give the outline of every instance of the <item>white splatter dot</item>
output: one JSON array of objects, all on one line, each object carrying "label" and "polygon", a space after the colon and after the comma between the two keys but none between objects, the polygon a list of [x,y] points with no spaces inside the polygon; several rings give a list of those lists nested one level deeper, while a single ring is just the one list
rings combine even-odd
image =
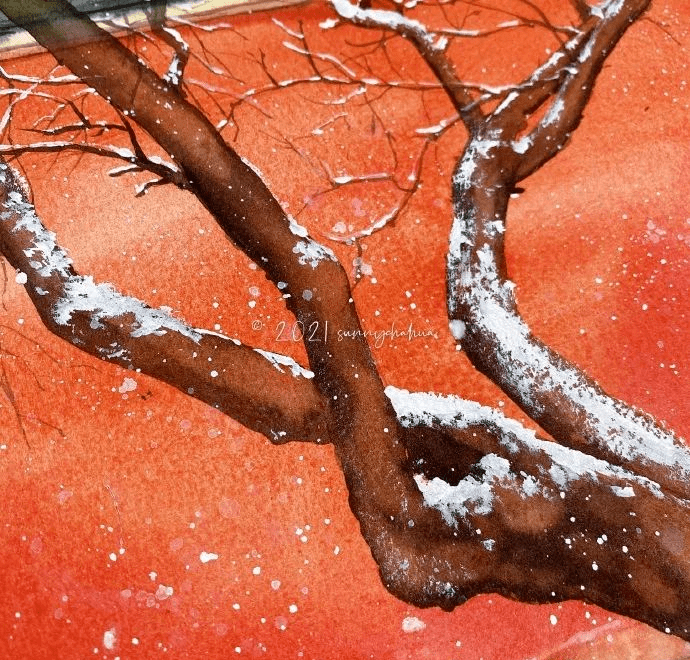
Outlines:
[{"label": "white splatter dot", "polygon": [[426,624],[420,619],[414,616],[410,616],[403,619],[402,624],[402,628],[403,632],[410,633],[420,632],[426,628]]},{"label": "white splatter dot", "polygon": [[133,378],[125,377],[122,384],[119,386],[118,391],[120,393],[124,393],[136,390],[137,386],[137,382]]},{"label": "white splatter dot", "polygon": [[207,563],[211,561],[217,560],[219,558],[219,554],[202,551],[199,556],[201,563]]},{"label": "white splatter dot", "polygon": [[114,627],[104,632],[103,637],[103,646],[108,650],[113,650],[115,645],[116,639],[116,631]]},{"label": "white splatter dot", "polygon": [[164,600],[172,596],[174,592],[173,586],[168,586],[161,584],[158,587],[155,595],[158,600]]}]

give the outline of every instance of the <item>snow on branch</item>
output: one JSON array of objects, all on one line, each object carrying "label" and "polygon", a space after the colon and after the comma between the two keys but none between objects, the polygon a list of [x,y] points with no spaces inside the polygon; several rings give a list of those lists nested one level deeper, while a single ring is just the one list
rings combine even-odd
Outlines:
[{"label": "snow on branch", "polygon": [[[508,92],[503,101],[494,109],[489,118],[489,124],[506,139],[515,139],[513,146],[520,157],[515,176],[516,181],[524,179],[558,153],[568,141],[572,132],[578,125],[591,94],[598,74],[605,60],[627,29],[649,6],[651,0],[607,0],[580,12],[585,17],[578,31],[527,78]],[[537,110],[543,108],[545,104],[549,104],[545,113],[536,125],[518,139],[514,137]]]},{"label": "snow on branch", "polygon": [[[384,569],[384,577],[404,589],[403,575],[410,582],[410,572],[423,571],[442,607],[443,597],[455,603],[487,589],[510,597],[548,603],[569,598],[584,599],[687,638],[689,613],[683,595],[689,567],[684,552],[668,552],[668,539],[685,527],[690,502],[671,493],[649,478],[556,443],[540,440],[529,430],[495,410],[456,397],[401,390],[390,386],[385,389],[400,420],[413,437],[406,445],[413,457],[418,443],[441,445],[453,437],[459,453],[468,442],[481,449],[472,466],[452,475],[438,476],[424,458],[412,461],[415,482],[423,496],[425,509],[437,512],[453,533],[446,543],[441,524],[425,534],[425,546],[438,563],[420,566],[419,558],[409,551],[398,557],[399,563]],[[419,435],[421,428],[433,429],[436,436]],[[424,524],[417,515],[414,528]],[[690,534],[682,531],[685,544]],[[663,606],[656,596],[664,594]]]},{"label": "snow on branch", "polygon": [[[338,232],[332,231],[327,234],[328,238],[333,241],[350,245],[355,244],[361,239],[369,237],[387,227],[393,225],[402,214],[421,185],[421,172],[427,150],[432,141],[436,139],[446,130],[451,127],[454,121],[448,121],[440,129],[424,133],[425,138],[412,169],[406,178],[406,185],[399,184],[393,176],[375,175],[331,177],[332,187],[330,192],[343,185],[365,181],[377,181],[386,180],[393,181],[402,194],[399,200],[387,212],[370,222],[368,226],[353,232]],[[358,264],[356,274],[358,280],[360,276],[360,267]],[[397,157],[391,143],[391,147],[396,162]]]},{"label": "snow on branch", "polygon": [[[581,37],[574,38],[528,79],[522,88],[511,92],[488,120],[485,128],[468,142],[453,179],[454,215],[448,258],[448,303],[452,331],[475,366],[501,387],[525,412],[562,443],[589,453],[658,482],[663,488],[687,498],[690,473],[690,449],[649,416],[606,394],[593,380],[537,339],[518,314],[513,285],[506,275],[504,234],[507,208],[513,185],[557,153],[579,121],[603,61],[630,24],[645,9],[649,0],[609,0],[594,7]],[[548,99],[551,104],[534,129],[518,141],[514,137],[527,115]]]},{"label": "snow on branch", "polygon": [[[503,258],[503,234],[482,226],[475,229],[473,223],[462,220],[477,211],[467,208],[455,221],[454,232],[459,242],[451,246],[453,303],[463,309],[463,328],[455,334],[465,350],[481,370],[489,374],[531,417],[565,444],[571,445],[658,481],[671,492],[690,493],[690,449],[650,417],[607,395],[595,382],[535,338],[517,312],[513,295],[514,285],[504,277],[505,266],[497,261]],[[473,249],[476,259],[465,260],[462,267],[459,255]],[[497,218],[493,214],[491,222],[495,224]]]},{"label": "snow on branch", "polygon": [[626,486],[609,486],[615,495],[627,497],[624,488],[643,489],[659,499],[664,497],[661,487],[655,481],[590,455],[554,442],[538,439],[534,431],[524,427],[517,421],[506,417],[498,410],[454,396],[446,396],[430,393],[415,393],[389,386],[386,391],[402,424],[409,427],[424,425],[462,430],[474,426],[482,426],[494,430],[497,445],[492,448],[493,452],[507,459],[527,454],[533,457],[535,466],[550,465],[549,472],[538,475],[541,479],[547,479],[564,491],[572,488],[574,482],[582,479],[595,481],[612,478],[624,482]]},{"label": "snow on branch", "polygon": [[188,44],[182,37],[179,31],[166,25],[166,3],[157,4],[155,3],[145,8],[146,16],[153,33],[172,49],[173,53],[167,72],[163,75],[164,80],[179,88],[182,84],[185,68],[190,56],[190,49]]},{"label": "snow on branch", "polygon": [[[321,407],[320,398],[311,384],[313,374],[289,358],[243,346],[236,340],[188,325],[165,308],[156,309],[133,297],[120,294],[111,284],[96,284],[91,277],[77,274],[67,253],[57,242],[55,234],[44,227],[26,198],[21,180],[6,164],[0,164],[0,248],[13,267],[17,269],[38,312],[49,329],[78,348],[99,358],[153,376],[225,412],[250,428],[261,432],[275,443],[293,440],[320,441],[323,435],[319,420]],[[253,374],[252,385],[247,384],[244,375],[248,370]]]},{"label": "snow on branch", "polygon": [[16,83],[20,83],[38,85],[56,85],[54,86],[77,84],[81,82],[79,78],[72,74],[68,74],[60,76],[56,76],[50,75],[46,77],[41,77],[29,76],[21,74],[14,74],[10,73],[4,68],[0,66],[0,77],[7,82]]}]

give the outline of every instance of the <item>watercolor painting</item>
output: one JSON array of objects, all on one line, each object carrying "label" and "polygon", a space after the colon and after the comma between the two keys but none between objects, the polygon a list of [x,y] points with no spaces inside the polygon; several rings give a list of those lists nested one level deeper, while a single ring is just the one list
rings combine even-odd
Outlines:
[{"label": "watercolor painting", "polygon": [[171,658],[574,660],[690,657],[690,477],[687,302],[690,226],[687,203],[690,9],[684,0],[333,0],[321,2],[0,0],[0,251],[3,257],[0,336],[0,492],[3,504],[0,587],[0,656],[18,660]]}]

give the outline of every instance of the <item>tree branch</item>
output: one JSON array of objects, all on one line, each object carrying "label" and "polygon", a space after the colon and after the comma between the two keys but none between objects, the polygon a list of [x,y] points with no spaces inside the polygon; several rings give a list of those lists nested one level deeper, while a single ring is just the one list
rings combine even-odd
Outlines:
[{"label": "tree branch", "polygon": [[[397,539],[395,548],[383,562],[384,577],[409,598],[410,584],[421,586],[414,604],[448,606],[478,593],[496,592],[527,602],[554,602],[569,599],[585,600],[688,639],[690,618],[685,596],[689,565],[685,545],[690,539],[687,521],[690,502],[665,493],[652,481],[582,453],[536,438],[534,434],[496,411],[461,399],[424,393],[411,393],[390,387],[386,389],[403,424],[417,431],[416,443],[425,443],[423,427],[444,431],[462,444],[472,439],[474,449],[485,455],[467,473],[441,478],[423,474],[424,462],[414,461],[417,481],[428,506],[440,512],[449,529],[438,526],[413,539],[417,521],[406,538]],[[453,463],[443,456],[439,461],[447,466]],[[442,446],[437,435],[433,442]]]},{"label": "tree branch", "polygon": [[522,139],[527,147],[517,173],[517,180],[522,180],[538,169],[561,150],[581,121],[584,109],[589,100],[597,77],[607,57],[630,25],[642,15],[652,0],[638,0],[623,2],[619,0],[608,0],[592,8],[591,14],[597,22],[587,38],[577,50],[572,53],[573,61],[566,66],[562,66],[560,82],[551,102],[550,108],[534,130]]},{"label": "tree branch", "polygon": [[166,18],[167,0],[152,3],[145,8],[147,19],[153,33],[172,49],[174,54],[167,71],[163,79],[180,88],[183,82],[184,72],[190,56],[189,46],[184,40],[178,31],[166,25]]},{"label": "tree branch", "polygon": [[473,99],[455,72],[455,68],[444,52],[443,42],[438,43],[434,34],[418,21],[407,18],[394,11],[363,9],[347,0],[331,0],[331,4],[339,16],[356,25],[368,28],[390,30],[409,40],[413,45],[441,83],[469,132],[473,133],[475,129],[484,119],[481,109],[473,103]]},{"label": "tree branch", "polygon": [[325,406],[313,383],[313,374],[286,358],[243,346],[236,340],[189,326],[164,310],[151,308],[137,299],[121,295],[108,285],[94,283],[92,279],[77,274],[67,253],[56,243],[55,235],[43,226],[25,195],[19,176],[4,163],[0,163],[0,248],[13,267],[23,274],[28,294],[47,328],[76,347],[101,359],[147,374],[215,407],[277,443],[295,440],[315,442],[327,441],[324,415]]},{"label": "tree branch", "polygon": [[[595,382],[535,338],[518,314],[512,282],[508,281],[504,250],[505,221],[510,194],[516,181],[555,154],[579,120],[604,57],[646,5],[648,0],[630,0],[616,3],[607,2],[591,10],[598,23],[581,50],[577,66],[566,77],[555,97],[561,112],[551,109],[529,137],[531,145],[524,151],[511,141],[516,122],[505,109],[499,109],[487,124],[487,130],[469,142],[455,172],[453,184],[454,216],[448,259],[448,298],[451,329],[476,367],[504,389],[526,413],[559,441],[651,478],[681,497],[689,497],[690,451],[676,437],[648,416],[605,394]],[[516,107],[522,102],[517,91],[514,101]]]}]

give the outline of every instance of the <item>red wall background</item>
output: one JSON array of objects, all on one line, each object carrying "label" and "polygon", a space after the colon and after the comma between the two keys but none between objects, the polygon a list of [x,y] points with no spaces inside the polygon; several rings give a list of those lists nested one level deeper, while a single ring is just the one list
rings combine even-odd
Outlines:
[{"label": "red wall background", "polygon": [[[386,593],[347,505],[346,490],[331,448],[295,444],[277,448],[214,410],[148,378],[89,358],[49,335],[7,265],[0,340],[4,397],[0,401],[0,656],[13,659],[140,658],[338,658],[496,660],[686,657],[685,643],[582,603],[530,607],[487,594],[450,613],[411,608]],[[688,209],[688,54],[690,9],[684,0],[660,0],[623,40],[605,67],[583,122],[566,151],[530,179],[510,210],[508,233],[509,264],[523,313],[538,335],[597,378],[608,391],[658,416],[683,435],[690,431],[690,348],[687,329],[690,232]],[[300,344],[278,340],[278,323],[290,321],[277,292],[227,240],[192,196],[164,186],[136,199],[133,186],[142,176],[109,178],[110,163],[94,157],[38,155],[22,158],[40,216],[71,254],[79,271],[156,305],[168,305],[192,324],[222,331],[254,345],[303,358]],[[328,194],[322,160],[335,176],[389,171],[393,162],[383,127],[396,134],[400,174],[413,162],[421,141],[414,131],[452,114],[441,95],[389,92],[376,106],[382,121],[373,121],[367,106],[354,102],[318,136],[311,131],[341,111],[320,101],[342,97],[342,92],[295,85],[238,109],[236,149],[259,167],[273,192],[295,213],[306,204],[300,219],[319,239],[340,221],[361,229],[398,199],[398,190],[385,182],[344,187]],[[371,269],[355,288],[355,298],[366,328],[431,330],[438,336],[385,343],[374,351],[385,382],[409,389],[452,392],[521,414],[454,349],[444,316],[444,253],[450,224],[449,178],[464,137],[458,127],[430,149],[422,171],[422,187],[395,225],[368,238],[362,258]],[[227,19],[239,32],[203,33],[205,41],[243,83],[218,82],[244,92],[266,78],[252,57],[261,47],[277,78],[305,76],[304,59],[280,45],[289,37],[271,18],[313,34],[312,48],[339,52],[346,30],[318,35],[318,24],[330,15],[322,6]],[[475,42],[463,55],[461,70],[468,80],[500,81],[514,69],[530,71],[545,53],[529,29]],[[46,55],[4,63],[13,72],[44,74],[54,66]],[[404,46],[397,50],[402,74],[426,77],[425,69]],[[214,122],[221,118],[211,96],[227,103],[227,94],[194,91]],[[40,105],[28,104],[17,113],[17,125],[39,115]],[[188,76],[209,84],[208,72],[192,61]],[[347,266],[358,255],[350,246],[333,246]],[[423,622],[407,632],[409,616]],[[202,551],[219,557],[202,564]],[[233,125],[223,135],[234,140]]]}]

